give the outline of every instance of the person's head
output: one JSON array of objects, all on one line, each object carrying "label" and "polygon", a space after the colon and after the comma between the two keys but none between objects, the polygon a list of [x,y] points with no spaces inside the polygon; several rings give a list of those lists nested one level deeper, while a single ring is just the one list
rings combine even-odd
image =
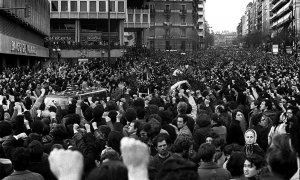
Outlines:
[{"label": "person's head", "polygon": [[211,162],[213,161],[213,157],[216,151],[216,149],[214,145],[210,143],[205,143],[201,144],[201,145],[198,150],[198,155],[201,160],[205,162]]},{"label": "person's head", "polygon": [[293,109],[291,108],[287,108],[286,115],[288,119],[291,119],[293,116]]},{"label": "person's head", "polygon": [[254,154],[250,155],[251,156],[246,157],[246,159],[244,163],[244,174],[246,178],[250,178],[255,176],[258,175],[259,171],[264,167],[265,163],[265,162],[264,158],[258,155]]},{"label": "person's head", "polygon": [[100,162],[103,163],[110,161],[115,161],[120,160],[120,155],[113,149],[109,147],[108,147],[103,150],[102,151],[100,155]]},{"label": "person's head", "polygon": [[276,176],[281,178],[284,179],[290,179],[296,172],[298,168],[297,165],[297,158],[296,153],[290,151],[290,148],[283,149],[275,147],[276,146],[271,146],[268,150],[266,157],[266,162],[267,160],[269,170]]},{"label": "person's head", "polygon": [[258,109],[260,108],[260,102],[257,100],[255,100],[251,102],[250,107],[251,110]]},{"label": "person's head", "polygon": [[162,180],[198,180],[199,178],[199,176],[197,172],[197,166],[193,163],[184,159],[179,159],[175,158],[177,159],[169,159],[164,162],[162,168],[159,173],[157,179]]},{"label": "person's head", "polygon": [[182,136],[177,137],[174,143],[174,151],[175,153],[179,153],[181,154],[183,158],[188,159],[189,151],[191,149],[193,144],[193,140],[190,136],[186,135],[182,135]]},{"label": "person's head", "polygon": [[125,113],[125,118],[127,122],[131,122],[135,120],[136,120],[137,115],[136,110],[132,108],[128,108]]},{"label": "person's head", "polygon": [[260,105],[260,110],[264,111],[265,110],[271,110],[273,106],[272,103],[272,101],[268,99],[264,99],[264,101],[263,99]]},{"label": "person's head", "polygon": [[87,179],[88,180],[95,180],[93,179],[102,180],[128,180],[128,172],[126,166],[120,161],[109,161],[107,162],[102,164],[99,168],[95,168],[89,175]]},{"label": "person's head", "polygon": [[18,171],[22,171],[26,170],[29,164],[30,158],[30,154],[28,150],[26,148],[22,147],[17,147],[13,153],[11,158],[12,164],[14,168],[14,170]]},{"label": "person's head", "polygon": [[141,124],[140,122],[135,120],[135,121],[130,122],[128,131],[131,135],[133,133],[137,133],[137,130],[140,128]]},{"label": "person's head", "polygon": [[233,119],[238,120],[236,121],[241,121],[245,118],[244,117],[242,110],[237,109],[233,111],[232,115]]},{"label": "person's head", "polygon": [[12,127],[10,123],[5,121],[0,121],[0,138],[4,138],[2,137],[8,136],[12,134]]},{"label": "person's head", "polygon": [[185,127],[188,119],[188,117],[186,115],[182,114],[178,116],[177,119],[177,127],[180,129],[184,127],[184,125]]},{"label": "person's head", "polygon": [[234,177],[239,177],[243,175],[244,173],[243,169],[245,160],[246,158],[244,153],[242,152],[232,152],[232,153],[227,163],[227,169],[231,174]]},{"label": "person's head", "polygon": [[177,106],[177,110],[178,114],[186,114],[187,108],[187,103],[183,102],[179,102]]},{"label": "person's head", "polygon": [[33,162],[40,162],[42,160],[43,152],[43,147],[42,143],[36,140],[33,140],[28,146],[28,147],[30,154],[30,160]]},{"label": "person's head", "polygon": [[167,139],[165,135],[163,134],[159,134],[154,140],[154,146],[158,153],[159,154],[163,156],[166,156],[168,153],[168,148]]},{"label": "person's head", "polygon": [[252,129],[248,129],[245,133],[244,136],[246,144],[255,144],[257,139],[257,135],[256,131]]}]

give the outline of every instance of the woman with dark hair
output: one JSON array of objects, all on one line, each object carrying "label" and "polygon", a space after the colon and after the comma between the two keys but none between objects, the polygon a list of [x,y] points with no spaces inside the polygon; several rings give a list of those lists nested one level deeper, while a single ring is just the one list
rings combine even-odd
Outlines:
[{"label": "woman with dark hair", "polygon": [[251,180],[255,180],[259,179],[259,176],[260,172],[265,165],[265,161],[264,158],[258,155],[254,154],[251,155],[246,157],[246,159],[244,163],[244,174],[247,179]]},{"label": "woman with dark hair", "polygon": [[271,126],[272,120],[267,116],[263,115],[260,113],[261,114],[257,114],[252,117],[253,130],[255,130],[257,134],[257,144],[265,151],[267,150],[268,146],[268,136]]},{"label": "woman with dark hair", "polygon": [[224,123],[216,113],[215,113],[211,115],[212,121],[211,120],[212,125],[212,128],[213,132],[214,132],[220,136],[220,138],[224,139],[225,141],[226,139],[227,133],[227,129],[224,125]]},{"label": "woman with dark hair", "polygon": [[236,110],[233,111],[232,116],[232,120],[229,128],[228,129],[227,138],[226,140],[227,144],[236,143],[242,146],[244,146],[245,142],[244,137],[243,139],[244,134],[240,125],[241,121],[244,119],[243,114],[241,110],[236,109]]}]

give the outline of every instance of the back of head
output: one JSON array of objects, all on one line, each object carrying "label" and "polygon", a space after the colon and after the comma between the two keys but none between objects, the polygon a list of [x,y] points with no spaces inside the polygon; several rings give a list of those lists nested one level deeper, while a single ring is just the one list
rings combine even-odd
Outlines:
[{"label": "back of head", "polygon": [[173,159],[169,159],[164,162],[162,168],[159,173],[157,179],[162,180],[198,180],[199,178],[199,176],[197,172],[197,167],[193,162],[182,159],[175,159],[171,158]]},{"label": "back of head", "polygon": [[107,141],[108,146],[112,148],[119,153],[120,153],[120,142],[123,137],[122,133],[115,131],[111,131],[108,136],[108,143]]},{"label": "back of head", "polygon": [[105,163],[104,163],[98,168],[94,169],[89,175],[87,179],[88,180],[96,180],[94,179],[101,180],[128,180],[128,172],[126,167],[122,162],[118,161],[109,161]]},{"label": "back of head", "polygon": [[187,110],[187,103],[183,102],[179,102],[177,106],[177,112],[180,114],[186,114]]},{"label": "back of head", "polygon": [[201,159],[203,160],[201,161],[207,162],[211,162],[213,159],[213,157],[216,151],[216,149],[214,145],[209,143],[205,143],[201,144],[201,145],[198,150],[198,154],[200,158]]},{"label": "back of head", "polygon": [[36,140],[33,140],[28,146],[28,147],[30,154],[30,160],[33,162],[37,162],[41,161],[43,154],[43,147],[42,143]]},{"label": "back of head", "polygon": [[246,158],[245,154],[241,152],[232,152],[232,153],[227,163],[227,169],[231,174],[234,177],[242,176],[244,173],[243,169],[245,160]]},{"label": "back of head", "polygon": [[129,122],[133,122],[131,121],[136,120],[137,115],[136,110],[132,108],[128,108],[125,113],[125,119]]},{"label": "back of head", "polygon": [[97,119],[101,119],[104,112],[104,108],[103,105],[99,104],[93,109],[93,118]]},{"label": "back of head", "polygon": [[42,134],[44,129],[44,124],[40,121],[35,121],[31,123],[31,126],[32,132],[39,134]]},{"label": "back of head", "polygon": [[12,134],[12,128],[11,124],[5,121],[1,121],[0,124],[0,138],[7,136]]},{"label": "back of head", "polygon": [[293,152],[288,149],[284,149],[278,148],[274,146],[271,146],[268,150],[266,159],[267,159],[268,164],[272,173],[279,177],[283,178],[284,179],[289,179],[296,173],[297,169],[297,158],[296,153]]},{"label": "back of head", "polygon": [[14,169],[14,170],[18,171],[22,171],[26,170],[29,164],[30,157],[29,154],[28,150],[23,147],[20,147],[16,148],[13,154],[11,159]]},{"label": "back of head", "polygon": [[196,117],[196,122],[198,126],[199,124],[199,127],[205,127],[210,125],[211,123],[211,117],[209,115],[205,114],[199,114],[197,118]]}]

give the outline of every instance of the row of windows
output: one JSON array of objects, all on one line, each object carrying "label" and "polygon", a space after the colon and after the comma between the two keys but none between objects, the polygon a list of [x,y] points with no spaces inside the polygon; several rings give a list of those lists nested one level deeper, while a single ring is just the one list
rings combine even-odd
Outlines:
[{"label": "row of windows", "polygon": [[[186,29],[185,28],[181,28],[180,31],[180,37],[186,37]],[[165,34],[168,38],[169,35],[171,38],[172,34],[172,31],[171,33],[170,29],[165,29]],[[150,29],[150,36],[155,36],[155,30],[154,29]]]},{"label": "row of windows", "polygon": [[[141,14],[135,14],[135,21],[134,20],[134,14],[128,14],[128,22],[137,22],[141,22]],[[142,22],[144,23],[148,23],[148,14],[142,14]]]},{"label": "row of windows", "polygon": [[[78,7],[77,1],[70,1],[70,8],[69,5],[69,1],[61,1],[60,7],[60,11],[63,12],[67,12],[69,11],[74,12],[78,12],[78,8],[80,12],[87,12],[88,10],[88,5],[87,1],[80,1],[79,8]],[[116,6],[115,1],[110,1],[110,11],[113,12],[125,12],[125,2],[123,1],[118,1],[117,7],[119,8],[116,11]],[[89,12],[97,12],[97,2],[95,1],[89,1]],[[106,1],[99,1],[99,12],[106,12],[107,10],[106,3],[107,5]],[[59,11],[59,2],[57,1],[52,1],[51,4],[51,10],[54,11]]]},{"label": "row of windows", "polygon": [[[171,9],[171,8],[170,4],[165,4],[165,9],[166,11],[170,11]],[[186,4],[181,4],[181,10],[186,10]],[[150,9],[154,9],[153,10],[155,9],[155,5],[154,4],[150,4]]]}]

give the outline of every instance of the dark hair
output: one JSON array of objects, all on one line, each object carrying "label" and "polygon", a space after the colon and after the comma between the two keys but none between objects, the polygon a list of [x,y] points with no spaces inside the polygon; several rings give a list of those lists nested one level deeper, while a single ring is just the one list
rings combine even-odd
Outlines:
[{"label": "dark hair", "polygon": [[193,162],[185,160],[186,159],[175,159],[171,158],[171,159],[166,160],[163,164],[162,168],[159,173],[157,179],[162,180],[198,180],[199,178],[199,176],[197,172],[197,167]]},{"label": "dark hair", "polygon": [[186,114],[187,110],[187,103],[183,102],[179,102],[177,106],[177,110],[179,114]]},{"label": "dark hair", "polygon": [[211,162],[213,159],[213,157],[216,151],[216,149],[214,145],[209,143],[205,143],[201,144],[201,145],[198,150],[198,154],[199,158],[203,160],[205,162]]},{"label": "dark hair", "polygon": [[292,124],[290,129],[290,133],[291,143],[293,148],[299,157],[300,155],[300,140],[299,142],[300,136],[300,131],[299,126],[300,128],[300,123],[299,121],[300,117],[299,113],[297,113],[293,123]]},{"label": "dark hair", "polygon": [[183,119],[183,123],[187,123],[188,119],[188,116],[184,114],[180,114],[179,116],[178,114],[177,121],[178,119],[178,118],[182,118]]},{"label": "dark hair", "polygon": [[234,111],[233,109],[232,115],[232,119],[235,120],[236,120],[236,115],[239,111],[240,112],[244,114],[242,110],[240,109],[235,109]]},{"label": "dark hair", "polygon": [[255,166],[257,170],[258,170],[264,167],[265,165],[265,159],[262,157],[256,154],[252,154],[248,156],[247,155],[246,160],[247,160],[253,165]]},{"label": "dark hair", "polygon": [[101,168],[95,168],[89,175],[87,179],[88,180],[96,180],[94,179],[101,180],[128,180],[128,172],[126,167],[122,162],[118,161],[109,161],[105,163],[104,163],[99,167]]},{"label": "dark hair", "polygon": [[227,167],[226,167],[229,172],[230,172],[233,177],[240,176],[241,176],[245,173],[243,171],[244,163],[246,158],[244,153],[240,152],[233,152],[230,157],[227,163]]},{"label": "dark hair", "polygon": [[26,170],[29,164],[30,158],[29,154],[30,154],[28,150],[26,148],[22,147],[17,147],[13,153],[12,156],[11,160],[14,168],[14,170],[18,171],[22,171]]},{"label": "dark hair", "polygon": [[172,118],[173,118],[172,112],[171,112],[167,110],[163,111],[159,111],[158,114],[161,118],[162,120],[162,125],[168,124],[172,122]]},{"label": "dark hair", "polygon": [[42,143],[36,140],[33,140],[28,146],[28,147],[30,154],[30,158],[32,162],[38,162],[42,160],[43,152],[43,147]]},{"label": "dark hair", "polygon": [[174,143],[174,152],[177,153],[183,153],[183,158],[188,159],[189,148],[191,147],[193,143],[193,138],[192,140],[191,136],[186,135],[182,135],[177,137]]},{"label": "dark hair", "polygon": [[297,158],[296,153],[292,152],[288,150],[277,148],[273,146],[268,149],[267,158],[266,158],[268,163],[271,168],[272,173],[277,175],[284,179],[289,179],[294,175],[298,168],[297,165]]},{"label": "dark hair", "polygon": [[144,108],[138,107],[137,109],[136,107],[136,112],[138,120],[139,119],[143,119],[145,116],[146,112]]},{"label": "dark hair", "polygon": [[5,121],[0,121],[0,138],[7,136],[12,134],[12,128],[11,124]]},{"label": "dark hair", "polygon": [[166,141],[167,143],[167,139],[166,135],[161,133],[162,134],[158,134],[154,139],[153,142],[153,146],[156,148],[159,142]]},{"label": "dark hair", "polygon": [[57,124],[53,130],[52,129],[51,135],[52,135],[54,140],[62,140],[67,138],[68,136],[67,130],[66,129],[64,125],[60,124],[58,124],[58,126]]},{"label": "dark hair", "polygon": [[257,126],[261,121],[262,115],[263,117],[262,113],[257,113],[259,114],[254,114],[252,118],[251,118],[253,126]]}]

